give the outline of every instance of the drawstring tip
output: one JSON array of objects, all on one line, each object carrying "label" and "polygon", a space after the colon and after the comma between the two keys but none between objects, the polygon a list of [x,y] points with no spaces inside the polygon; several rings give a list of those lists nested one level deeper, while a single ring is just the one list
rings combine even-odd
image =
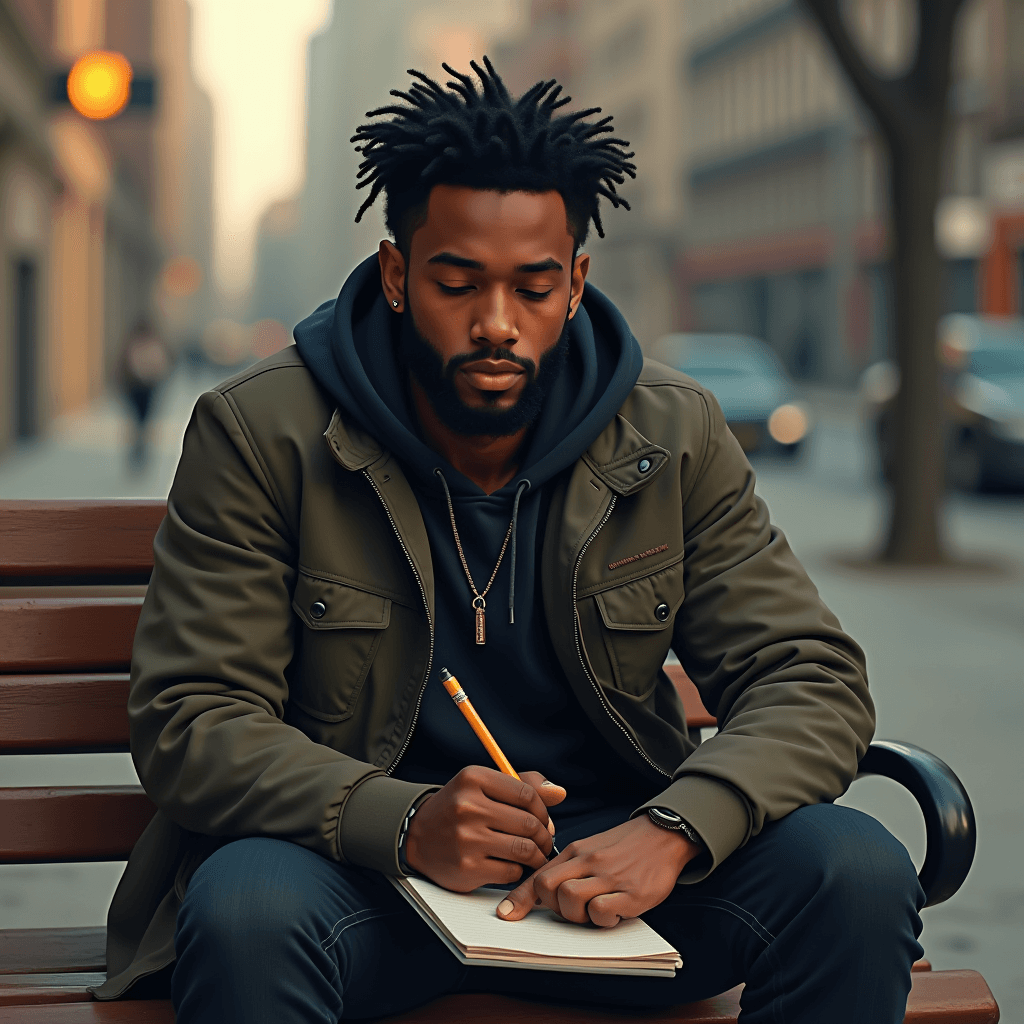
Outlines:
[{"label": "drawstring tip", "polygon": [[514,625],[514,609],[510,606],[509,613],[509,621],[510,625]]}]

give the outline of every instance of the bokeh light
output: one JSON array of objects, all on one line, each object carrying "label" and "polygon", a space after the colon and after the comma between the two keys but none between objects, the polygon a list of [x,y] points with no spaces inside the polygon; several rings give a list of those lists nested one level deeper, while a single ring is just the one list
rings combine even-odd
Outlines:
[{"label": "bokeh light", "polygon": [[95,51],[85,55],[76,62],[68,75],[67,86],[68,97],[74,109],[87,118],[98,120],[110,118],[120,112],[129,101],[131,90],[132,68],[127,59],[120,53],[108,51]]}]

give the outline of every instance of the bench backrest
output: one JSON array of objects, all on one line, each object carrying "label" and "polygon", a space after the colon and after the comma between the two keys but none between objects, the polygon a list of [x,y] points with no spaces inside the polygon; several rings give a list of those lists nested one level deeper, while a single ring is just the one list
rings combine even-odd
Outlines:
[{"label": "bench backrest", "polygon": [[[128,751],[129,735],[126,707],[133,636],[153,563],[152,540],[166,509],[165,502],[153,500],[70,500],[66,501],[0,501],[0,754],[24,754]],[[125,859],[155,810],[140,786],[0,788],[0,863],[56,862]],[[696,691],[679,666],[665,666],[684,700],[691,730],[714,725],[714,719],[703,709]]]},{"label": "bench backrest", "polygon": [[[14,754],[128,751],[126,706],[133,634],[153,563],[152,540],[167,507],[163,501],[0,501],[0,754]],[[0,862],[17,863],[124,859],[155,810],[139,786],[0,788]]]}]

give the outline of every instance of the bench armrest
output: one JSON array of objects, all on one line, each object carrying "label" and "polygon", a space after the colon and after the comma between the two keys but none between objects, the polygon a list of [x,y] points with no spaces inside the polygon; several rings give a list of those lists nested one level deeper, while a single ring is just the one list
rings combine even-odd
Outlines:
[{"label": "bench armrest", "polygon": [[914,796],[923,813],[927,838],[926,857],[918,878],[926,895],[926,906],[933,906],[950,898],[961,887],[970,869],[976,849],[976,822],[970,799],[957,776],[943,761],[927,751],[910,743],[889,741],[873,742],[859,764],[858,777],[869,775],[883,776],[898,782]]}]

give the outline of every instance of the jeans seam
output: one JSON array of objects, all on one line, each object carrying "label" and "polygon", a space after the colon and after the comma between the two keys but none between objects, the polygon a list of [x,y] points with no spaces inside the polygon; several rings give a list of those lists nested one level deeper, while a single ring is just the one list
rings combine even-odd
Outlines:
[{"label": "jeans seam", "polygon": [[373,908],[369,908],[349,915],[336,922],[328,936],[320,945],[324,952],[336,943],[343,933],[350,928],[367,921],[397,915],[395,911],[381,911]]}]

